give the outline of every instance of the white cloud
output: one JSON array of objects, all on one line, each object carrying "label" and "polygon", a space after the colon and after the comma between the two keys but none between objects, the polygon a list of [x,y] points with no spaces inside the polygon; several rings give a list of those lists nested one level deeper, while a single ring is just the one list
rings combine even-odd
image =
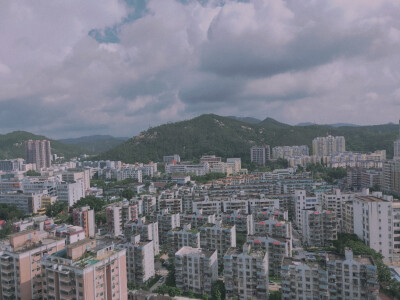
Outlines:
[{"label": "white cloud", "polygon": [[[109,133],[117,135],[132,135],[152,125],[183,119],[210,112],[226,115],[246,115],[262,118],[269,116],[290,123],[309,121],[328,122],[381,123],[396,120],[399,102],[398,84],[400,77],[400,26],[397,20],[400,10],[399,5],[388,0],[374,1],[274,1],[254,0],[249,2],[227,1],[221,6],[219,1],[210,1],[202,5],[194,0],[185,4],[172,0],[148,0],[145,16],[130,22],[123,21],[133,9],[122,2],[113,0],[61,1],[40,1],[14,0],[0,3],[0,121],[3,132],[18,129],[23,129],[53,136],[75,136],[94,133]],[[115,25],[120,43],[101,44],[87,34],[92,29],[102,30]]]}]

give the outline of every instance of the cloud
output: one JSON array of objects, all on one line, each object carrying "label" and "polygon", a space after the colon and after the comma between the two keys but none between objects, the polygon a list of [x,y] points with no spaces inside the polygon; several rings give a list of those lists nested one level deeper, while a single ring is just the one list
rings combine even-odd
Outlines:
[{"label": "cloud", "polygon": [[262,119],[268,116],[289,123],[309,121],[321,122],[384,123],[398,119],[396,111],[400,102],[398,86],[400,75],[400,26],[397,20],[400,10],[400,5],[390,0],[362,1],[333,1],[255,0],[241,1],[229,0],[187,1],[165,0],[130,0],[125,2],[112,0],[62,1],[39,1],[15,0],[0,3],[0,36],[2,43],[0,50],[0,126],[3,132],[20,129],[57,137],[76,136],[101,133],[123,136],[134,135],[150,126],[184,119],[211,112],[223,115],[255,116]]}]

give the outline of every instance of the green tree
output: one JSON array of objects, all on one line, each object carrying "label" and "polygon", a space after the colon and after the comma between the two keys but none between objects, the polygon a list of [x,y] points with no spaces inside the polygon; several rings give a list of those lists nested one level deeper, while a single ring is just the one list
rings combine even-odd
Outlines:
[{"label": "green tree", "polygon": [[126,190],[122,191],[121,195],[122,197],[128,199],[126,200],[131,200],[134,196],[135,194],[133,190],[131,189],[124,189]]},{"label": "green tree", "polygon": [[29,170],[24,174],[27,176],[39,176],[42,174],[33,170]]},{"label": "green tree", "polygon": [[4,204],[0,204],[0,220],[10,221],[15,220],[21,219],[24,215],[24,214],[22,211],[18,210],[16,206],[14,205]]},{"label": "green tree", "polygon": [[102,198],[98,198],[94,196],[90,195],[85,197],[84,197],[77,201],[73,206],[73,208],[77,208],[89,205],[95,212],[97,212],[101,211],[106,204],[105,200]]},{"label": "green tree", "polygon": [[224,282],[221,280],[217,280],[217,281],[213,283],[211,291],[212,299],[215,300],[221,300],[225,299],[226,295],[225,286]]},{"label": "green tree", "polygon": [[68,203],[63,201],[57,201],[52,204],[50,204],[46,207],[46,211],[45,214],[49,217],[55,217],[59,215],[64,212],[67,212],[68,210]]}]

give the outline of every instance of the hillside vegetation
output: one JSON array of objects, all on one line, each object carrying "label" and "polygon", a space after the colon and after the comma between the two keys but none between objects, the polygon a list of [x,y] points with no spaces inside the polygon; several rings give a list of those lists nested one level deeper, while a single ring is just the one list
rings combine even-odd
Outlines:
[{"label": "hillside vegetation", "polygon": [[106,151],[115,147],[119,145],[129,138],[118,137],[114,137],[109,135],[94,135],[92,136],[88,136],[77,138],[61,139],[57,141],[61,142],[61,143],[70,145],[74,145],[84,150],[89,154],[98,154]]},{"label": "hillside vegetation", "polygon": [[84,153],[84,151],[78,147],[73,145],[67,145],[54,140],[49,139],[43,136],[36,135],[28,132],[22,131],[15,131],[7,134],[0,135],[0,159],[25,158],[25,146],[24,142],[29,139],[36,140],[41,140],[45,139],[50,140],[52,153],[61,156],[65,156],[66,158],[70,158]]},{"label": "hillside vegetation", "polygon": [[119,160],[130,163],[137,162],[162,161],[163,155],[179,154],[184,161],[199,157],[204,154],[213,154],[224,157],[240,157],[246,162],[250,160],[249,148],[254,145],[268,144],[272,147],[283,145],[307,145],[311,148],[312,139],[318,136],[335,135],[343,135],[346,139],[346,150],[365,152],[386,149],[389,158],[393,155],[393,142],[397,137],[399,126],[392,124],[369,126],[362,126],[334,127],[322,125],[298,126],[293,126],[268,118],[259,123],[255,124],[211,114],[207,114],[185,121],[162,125],[145,131],[114,148],[101,154],[97,158],[102,159]]}]

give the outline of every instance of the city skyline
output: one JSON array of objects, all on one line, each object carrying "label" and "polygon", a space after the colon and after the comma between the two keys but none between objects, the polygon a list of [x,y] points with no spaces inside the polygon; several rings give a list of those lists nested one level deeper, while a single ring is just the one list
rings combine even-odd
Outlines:
[{"label": "city skyline", "polygon": [[0,50],[0,126],[2,133],[18,130],[32,131],[54,137],[72,137],[103,133],[118,136],[132,136],[149,127],[190,118],[210,112],[220,115],[252,116],[261,119],[271,117],[285,123],[293,124],[308,122],[323,124],[332,123],[379,124],[397,121],[400,92],[398,85],[400,30],[397,18],[400,12],[400,5],[387,0],[369,2],[361,1],[298,2],[294,1],[224,1],[220,0],[198,1],[159,0],[93,1],[72,1],[62,4],[36,3],[22,1],[3,3],[0,15],[3,24],[0,33],[4,47]]}]

